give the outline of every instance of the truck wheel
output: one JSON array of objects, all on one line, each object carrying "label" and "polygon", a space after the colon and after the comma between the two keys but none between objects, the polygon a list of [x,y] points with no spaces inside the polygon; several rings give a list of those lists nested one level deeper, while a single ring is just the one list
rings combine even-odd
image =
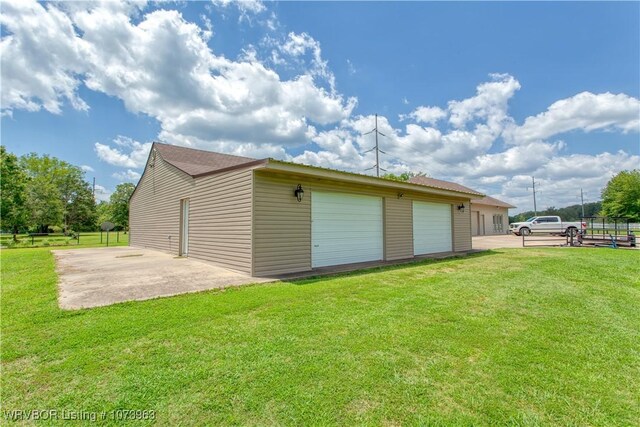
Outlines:
[{"label": "truck wheel", "polygon": [[524,227],[520,229],[520,234],[524,236],[527,236],[531,234],[531,232],[529,228]]},{"label": "truck wheel", "polygon": [[577,234],[577,230],[575,227],[571,227],[567,229],[565,235],[571,237],[575,237]]}]

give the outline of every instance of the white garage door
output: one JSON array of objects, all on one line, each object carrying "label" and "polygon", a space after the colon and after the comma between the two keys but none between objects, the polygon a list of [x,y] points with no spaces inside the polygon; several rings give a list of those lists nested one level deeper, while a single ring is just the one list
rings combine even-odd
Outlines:
[{"label": "white garage door", "polygon": [[317,267],[378,260],[383,259],[383,240],[382,199],[378,197],[333,193],[313,192],[311,196],[312,242],[312,267]]},{"label": "white garage door", "polygon": [[447,204],[423,202],[413,201],[413,225],[414,255],[452,251],[451,210],[451,205]]}]

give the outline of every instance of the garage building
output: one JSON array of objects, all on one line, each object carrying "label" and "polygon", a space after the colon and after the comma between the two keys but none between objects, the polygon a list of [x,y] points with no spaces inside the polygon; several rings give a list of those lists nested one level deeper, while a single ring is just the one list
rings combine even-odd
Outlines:
[{"label": "garage building", "polygon": [[471,200],[471,213],[472,235],[476,236],[485,235],[494,235],[509,234],[509,215],[508,210],[515,207],[515,206],[489,196]]},{"label": "garage building", "polygon": [[372,261],[408,259],[417,256],[436,253],[465,252],[471,250],[471,222],[470,199],[484,196],[470,189],[440,180],[445,185],[399,182],[362,175],[268,159],[257,160],[158,143],[154,142],[143,174],[130,200],[130,245],[156,249],[209,262],[256,276],[273,276],[329,266]]}]

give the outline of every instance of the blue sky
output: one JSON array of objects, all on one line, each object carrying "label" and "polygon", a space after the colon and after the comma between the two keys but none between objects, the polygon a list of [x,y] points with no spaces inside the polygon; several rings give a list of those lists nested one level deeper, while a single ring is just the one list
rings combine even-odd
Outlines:
[{"label": "blue sky", "polygon": [[13,153],[43,152],[86,167],[88,180],[95,176],[105,199],[120,181],[136,182],[152,140],[254,157],[271,157],[364,173],[375,162],[368,150],[374,140],[362,134],[373,128],[373,115],[378,113],[380,129],[384,132],[382,166],[391,172],[422,171],[436,178],[456,181],[519,206],[514,212],[531,209],[530,179],[534,174],[539,185],[538,206],[560,206],[578,202],[581,187],[588,201],[596,200],[609,177],[623,169],[640,168],[640,2],[610,3],[297,2],[219,1],[206,2],[116,2],[68,3],[2,2],[2,142]]}]

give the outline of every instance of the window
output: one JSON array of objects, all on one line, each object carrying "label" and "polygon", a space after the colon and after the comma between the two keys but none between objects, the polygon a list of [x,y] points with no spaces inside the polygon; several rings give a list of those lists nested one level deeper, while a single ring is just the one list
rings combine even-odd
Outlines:
[{"label": "window", "polygon": [[493,217],[493,231],[496,232],[503,232],[503,215],[499,214],[494,214]]}]

